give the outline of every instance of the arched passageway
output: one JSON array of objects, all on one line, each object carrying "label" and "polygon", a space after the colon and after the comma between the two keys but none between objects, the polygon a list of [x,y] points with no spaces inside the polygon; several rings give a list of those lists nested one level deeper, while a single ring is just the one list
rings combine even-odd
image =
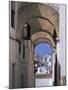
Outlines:
[{"label": "arched passageway", "polygon": [[35,78],[35,87],[39,87],[42,86],[40,87],[45,86],[43,87],[48,86],[53,86],[53,80],[52,82],[53,77],[52,79],[52,72],[53,74],[52,69],[52,61],[53,63],[52,59],[53,61],[52,56],[53,50],[49,44],[44,42],[40,42],[42,43],[37,44],[34,49],[34,72],[35,76],[34,74]]},{"label": "arched passageway", "polygon": [[[43,31],[40,31],[35,33],[31,36],[32,44],[33,50],[32,48],[33,52],[32,50],[33,55],[34,65],[34,78],[35,82],[34,80],[35,87],[46,86],[53,86],[54,80],[54,70],[53,69],[54,65],[54,61],[52,60],[55,60],[55,54],[52,53],[55,51],[53,51],[55,44],[55,43],[52,36],[48,33]],[[49,65],[51,66],[48,66]]]},{"label": "arched passageway", "polygon": [[[28,87],[28,88],[40,86],[48,86],[59,85],[60,83],[60,65],[57,58],[57,43],[59,35],[59,8],[57,11],[54,7],[54,5],[50,6],[52,4],[46,5],[48,4],[36,3],[25,3],[17,2],[16,9],[16,19],[15,17],[16,21],[15,20],[16,25],[15,28],[16,30],[14,34],[12,29],[12,34],[10,30],[10,36],[15,37],[10,39],[15,40],[17,41],[16,45],[18,45],[16,49],[14,46],[15,44],[12,40],[11,43],[13,44],[12,46],[10,45],[13,49],[13,46],[18,52],[16,57],[10,58],[10,84],[11,88],[22,87]],[[39,79],[42,79],[42,84],[39,84]],[[49,82],[46,83],[44,79],[47,79],[47,81]],[[13,77],[13,74],[15,76],[15,80]],[[14,74],[11,73],[15,71],[15,74]],[[12,84],[14,81],[14,87]],[[13,57],[13,53],[14,53],[13,51],[12,55]],[[51,80],[48,81],[48,80],[49,79]],[[16,72],[15,70],[16,68]],[[40,60],[37,60],[38,59]]]}]

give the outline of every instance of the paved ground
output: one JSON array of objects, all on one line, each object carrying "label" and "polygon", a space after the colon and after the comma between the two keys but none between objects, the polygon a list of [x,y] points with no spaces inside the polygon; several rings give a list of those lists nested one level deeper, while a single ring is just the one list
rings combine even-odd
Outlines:
[{"label": "paved ground", "polygon": [[35,81],[35,87],[44,87],[49,86],[53,86],[52,79],[50,78],[51,79],[40,78],[42,79],[36,78]]}]

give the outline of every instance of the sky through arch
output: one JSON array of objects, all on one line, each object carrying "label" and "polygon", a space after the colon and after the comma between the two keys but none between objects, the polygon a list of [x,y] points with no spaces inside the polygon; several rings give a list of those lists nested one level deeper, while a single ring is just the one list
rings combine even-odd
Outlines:
[{"label": "sky through arch", "polygon": [[52,53],[52,49],[50,45],[47,43],[39,43],[35,48],[35,54],[37,54],[41,56],[44,56]]}]

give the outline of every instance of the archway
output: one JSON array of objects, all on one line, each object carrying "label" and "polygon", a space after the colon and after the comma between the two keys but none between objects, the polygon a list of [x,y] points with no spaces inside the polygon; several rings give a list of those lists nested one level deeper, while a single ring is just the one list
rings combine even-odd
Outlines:
[{"label": "archway", "polygon": [[[52,36],[48,33],[43,31],[41,31],[34,33],[31,37],[32,45],[32,49],[34,64],[34,79],[35,81],[34,82],[35,86],[34,84],[35,87],[46,86],[53,86],[53,80],[54,76],[53,78],[54,75],[54,71],[53,73],[54,69],[53,71],[54,62],[53,64],[53,59],[56,59],[54,58],[53,57],[53,51],[55,44],[55,43]],[[40,56],[40,55],[34,55],[37,53],[34,51],[38,51],[35,49],[40,46],[43,45],[42,46],[42,48],[45,48],[43,49],[41,49],[41,47],[39,49],[40,50],[41,50],[43,54],[44,51],[43,50],[45,50],[46,53],[46,47],[48,52],[47,54],[49,55],[44,55]],[[43,60],[43,57],[45,60],[47,56],[48,59],[50,56],[51,62],[48,62],[51,64],[50,68],[51,66],[50,71],[48,70],[47,72],[46,67],[46,65],[44,68],[44,62],[47,62]],[[42,60],[37,60],[36,56],[39,58],[39,57],[42,58]],[[40,82],[41,80],[43,84],[40,85],[39,81]],[[41,63],[40,65],[37,65],[38,62],[38,64]],[[48,81],[46,84],[46,79]],[[45,70],[40,69],[42,68]],[[50,51],[51,52],[48,51],[49,49]],[[35,61],[36,58],[37,61]]]},{"label": "archway", "polygon": [[[54,65],[55,59],[56,45],[56,38],[58,35],[58,28],[56,29],[57,24],[58,22],[57,23],[58,20],[55,22],[56,19],[53,18],[53,19],[49,17],[47,17],[51,15],[47,13],[49,15],[41,15],[43,14],[38,12],[39,15],[38,16],[36,12],[35,15],[28,13],[31,15],[28,15],[28,19],[26,16],[25,20],[23,17],[22,19],[23,23],[20,24],[19,22],[20,29],[18,26],[19,30],[19,31],[17,35],[18,35],[18,39],[21,39],[21,36],[24,38],[20,41],[22,41],[22,45],[25,46],[25,47],[28,52],[25,52],[26,58],[27,56],[26,61],[28,65],[26,65],[26,66],[28,73],[27,75],[28,81],[27,85],[30,87],[35,86],[34,83],[35,85],[34,80],[35,77],[34,76],[34,50],[35,46],[39,44],[40,43],[44,42],[45,44],[45,42],[49,44],[53,50],[54,48],[55,50],[54,49],[53,60],[54,58],[53,63],[53,67],[52,69],[53,73],[52,78],[53,76],[53,83],[54,81],[54,75],[55,77],[54,72]],[[58,19],[58,15],[54,10],[55,14],[55,15],[52,13],[52,17],[53,16],[55,17],[56,14],[56,18]],[[25,26],[26,23],[29,24],[30,28],[30,31],[28,27],[22,27]],[[24,52],[24,47],[23,49],[23,54]],[[24,60],[23,61],[25,64]],[[26,39],[25,37],[26,35]]]},{"label": "archway", "polygon": [[52,54],[53,50],[51,46],[47,43],[43,42],[41,42],[35,46],[34,51],[34,72],[35,76],[34,74],[35,78],[35,87],[46,86],[53,86],[52,75],[53,71],[52,73],[52,61],[53,63],[52,58]]},{"label": "archway", "polygon": [[[35,78],[42,79],[48,78],[52,78],[51,82],[50,80],[50,85],[49,83],[45,85],[45,81],[44,84],[41,86],[55,85],[59,85],[60,79],[60,68],[59,70],[58,65],[60,66],[58,62],[57,55],[57,42],[59,34],[59,9],[57,12],[53,5],[51,6],[46,4],[38,3],[26,3],[26,6],[25,3],[23,5],[20,1],[19,6],[16,2],[17,5],[16,6],[15,17],[16,15],[15,22],[15,29],[13,34],[13,30],[12,30],[12,34],[10,31],[10,36],[14,37],[12,39],[18,42],[18,46],[16,45],[17,48],[16,48],[19,52],[15,54],[15,57],[17,58],[9,58],[11,59],[14,59],[14,62],[12,60],[11,64],[16,62],[17,71],[14,73],[18,72],[17,73],[15,78],[17,79],[14,80],[14,77],[13,79],[15,82],[15,85],[19,85],[18,87],[32,87],[37,86],[35,82],[36,81]],[[49,50],[51,47],[51,49],[50,53],[47,53],[47,55],[41,55],[43,56],[38,55],[42,60],[35,61],[34,59],[35,59],[36,52],[35,52],[38,47],[43,48],[42,50],[43,50],[42,52]],[[43,47],[40,47],[41,44],[45,44],[45,50]],[[48,59],[50,55],[49,63],[50,63],[50,66],[48,67],[49,64],[46,64],[48,63]],[[37,61],[39,65],[36,69],[35,66],[35,62],[37,67]],[[11,79],[13,78],[11,77],[10,81],[11,81],[11,85],[12,83]],[[11,45],[13,49],[13,47],[15,44],[13,45]],[[47,44],[49,47],[50,48],[46,47]],[[13,69],[12,71],[12,67],[11,70],[10,68],[12,74]],[[38,71],[39,73],[41,75],[38,75]],[[11,41],[13,43],[11,44],[15,43]],[[34,70],[37,69],[36,71]],[[11,29],[13,28],[9,28]],[[45,64],[45,66],[43,65]],[[16,87],[18,86],[14,86]],[[18,59],[20,60],[17,60]],[[45,60],[45,63],[44,62]],[[20,78],[17,78],[18,77]]]}]

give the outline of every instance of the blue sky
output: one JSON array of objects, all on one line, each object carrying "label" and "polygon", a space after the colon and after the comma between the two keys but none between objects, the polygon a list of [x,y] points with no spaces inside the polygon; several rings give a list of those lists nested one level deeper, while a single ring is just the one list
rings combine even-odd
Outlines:
[{"label": "blue sky", "polygon": [[42,43],[38,44],[35,48],[35,54],[37,54],[43,56],[47,54],[50,54],[52,51],[52,49],[49,44],[45,43]]}]

